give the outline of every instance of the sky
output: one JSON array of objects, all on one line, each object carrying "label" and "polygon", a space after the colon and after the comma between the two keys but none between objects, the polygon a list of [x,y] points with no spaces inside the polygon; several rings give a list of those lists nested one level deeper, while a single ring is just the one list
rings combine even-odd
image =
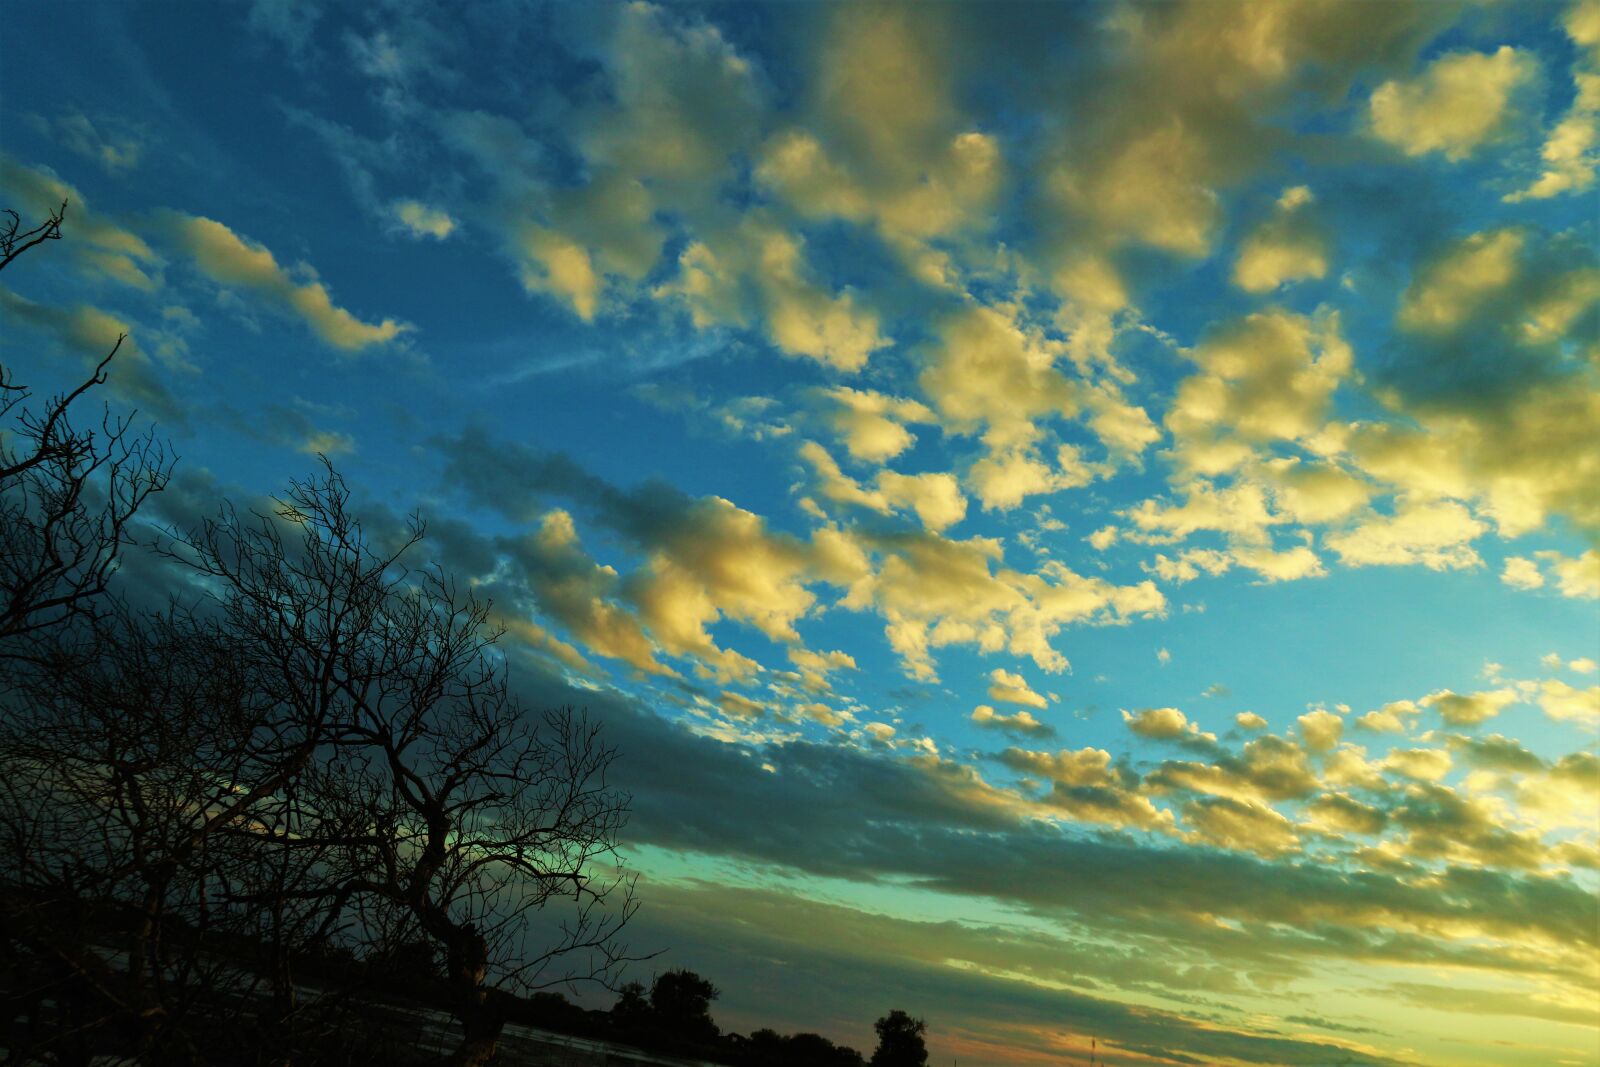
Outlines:
[{"label": "sky", "polygon": [[0,359],[40,393],[72,383],[126,331],[104,398],[153,422],[182,458],[147,519],[181,524],[227,500],[259,501],[331,458],[378,532],[420,511],[435,558],[493,600],[516,684],[529,707],[576,704],[604,723],[633,805],[623,851],[642,881],[632,946],[712,978],[724,1029],[813,1030],[871,1052],[871,1020],[895,1007],[927,1019],[933,1063],[975,1066],[1106,1064],[1600,1065],[1600,757],[1600,305],[1595,168],[1600,147],[1600,3],[725,4],[71,3],[12,3],[0,87],[0,201],[32,220],[67,199],[64,239],[19,259],[0,289]]}]

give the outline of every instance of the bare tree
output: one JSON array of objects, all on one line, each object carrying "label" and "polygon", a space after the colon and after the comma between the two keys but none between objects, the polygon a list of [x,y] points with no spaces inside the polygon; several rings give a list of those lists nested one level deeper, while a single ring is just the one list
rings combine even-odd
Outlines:
[{"label": "bare tree", "polygon": [[15,210],[7,209],[2,212],[7,220],[0,228],[0,271],[16,258],[30,249],[48,240],[59,240],[68,202],[63,201],[59,208],[49,213],[45,221],[28,230],[21,230],[21,218]]},{"label": "bare tree", "polygon": [[[145,617],[114,603],[94,618],[53,634],[48,656],[35,656],[13,671],[0,738],[0,817],[9,896],[3,915],[7,930],[31,955],[93,990],[89,1000],[101,1022],[128,1032],[141,1059],[194,1052],[183,1017],[214,985],[215,960],[203,954],[212,923],[216,876],[205,846],[218,812],[229,808],[237,788],[256,774],[258,725],[264,713],[250,680],[220,643],[226,635],[185,612]],[[120,974],[95,948],[95,941],[122,949]],[[68,909],[91,922],[98,936],[61,922]]]},{"label": "bare tree", "polygon": [[[246,832],[280,847],[326,850],[327,859],[293,885],[235,899],[264,906],[292,900],[321,902],[324,928],[346,918],[367,948],[421,934],[444,958],[443,988],[464,1035],[452,1062],[477,1065],[491,1059],[505,1020],[505,994],[583,979],[609,981],[627,953],[616,937],[634,911],[633,882],[615,861],[616,838],[626,816],[628,797],[609,786],[606,775],[614,756],[595,725],[568,710],[529,716],[511,691],[487,603],[461,590],[436,567],[408,570],[402,558],[425,534],[415,517],[392,550],[375,550],[350,510],[347,486],[329,466],[322,477],[293,484],[274,512],[247,520],[230,510],[162,549],[192,566],[211,584],[228,628],[285,715],[277,738],[282,780],[250,787],[259,805],[297,783],[298,805],[275,828],[257,824]],[[547,904],[569,902],[556,930],[534,924]]]},{"label": "bare tree", "polygon": [[[97,431],[73,422],[74,407],[91,390],[107,382],[107,369],[126,339],[123,335],[80,385],[37,403],[29,388],[15,381],[12,370],[0,363],[0,528],[6,535],[0,538],[0,657],[20,654],[16,638],[31,636],[95,608],[128,540],[129,523],[144,501],[167,484],[174,461],[152,431],[133,433],[133,414],[121,418],[103,410]],[[66,203],[43,224],[21,232],[18,214],[8,210],[9,224],[0,230],[0,270],[45,241],[60,239]]]},{"label": "bare tree", "polygon": [[[437,980],[464,1032],[455,1063],[482,1064],[494,1054],[510,994],[583,978],[609,982],[627,954],[616,938],[634,911],[633,882],[614,854],[629,800],[606,781],[613,755],[596,726],[571,710],[528,715],[512,693],[487,605],[433,567],[411,570],[405,559],[425,534],[418,518],[380,549],[349,510],[349,490],[330,466],[321,477],[297,483],[266,512],[242,515],[226,504],[216,518],[151,544],[201,598],[158,615],[133,614],[105,595],[141,504],[167,484],[173,463],[164,443],[105,412],[96,431],[74,423],[84,395],[103,384],[122,337],[83,383],[42,403],[0,368],[0,817],[0,966],[32,960],[80,1014],[56,1029],[87,1060],[86,1034],[104,1034],[111,1023],[131,1031],[141,1060],[202,1055],[184,1020],[201,998],[215,1023],[220,966],[206,948],[208,934],[247,931],[266,956],[267,1025],[285,1037],[280,1063],[290,1058],[298,1008],[292,967],[307,946],[337,941],[367,956],[422,937],[445,963]],[[0,222],[0,268],[60,233],[66,205],[30,231]],[[123,950],[115,967],[103,952],[111,929]]]}]

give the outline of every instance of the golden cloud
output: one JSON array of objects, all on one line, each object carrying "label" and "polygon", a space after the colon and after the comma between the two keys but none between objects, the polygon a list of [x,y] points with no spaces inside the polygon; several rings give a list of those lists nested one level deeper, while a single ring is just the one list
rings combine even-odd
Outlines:
[{"label": "golden cloud", "polygon": [[412,327],[391,319],[369,324],[334,303],[326,286],[318,280],[299,281],[277,262],[270,250],[236,234],[224,224],[211,219],[174,213],[170,216],[172,240],[193,258],[197,267],[218,284],[245,289],[260,295],[301,319],[325,342],[340,351],[351,352],[393,341]]},{"label": "golden cloud", "polygon": [[1412,157],[1438,151],[1453,161],[1464,159],[1480,147],[1504,136],[1520,113],[1519,94],[1535,82],[1541,70],[1534,55],[1505,45],[1493,53],[1453,52],[1438,58],[1413,80],[1390,80],[1374,90],[1368,108],[1372,134]]}]

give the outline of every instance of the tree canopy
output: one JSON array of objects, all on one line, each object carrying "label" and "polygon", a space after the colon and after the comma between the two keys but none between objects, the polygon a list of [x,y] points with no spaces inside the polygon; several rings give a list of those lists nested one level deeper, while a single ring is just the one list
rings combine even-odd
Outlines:
[{"label": "tree canopy", "polygon": [[871,1067],[926,1067],[927,1053],[924,1040],[926,1025],[923,1020],[912,1017],[897,1008],[875,1022],[879,1043],[870,1061]]}]

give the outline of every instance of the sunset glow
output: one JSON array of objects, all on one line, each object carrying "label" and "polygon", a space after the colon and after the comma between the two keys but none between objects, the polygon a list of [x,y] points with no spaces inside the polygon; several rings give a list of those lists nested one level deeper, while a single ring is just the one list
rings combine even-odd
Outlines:
[{"label": "sunset glow", "polygon": [[[873,1019],[896,1007],[926,1021],[932,1065],[1103,1064],[1600,1066],[1600,261],[1600,3],[1292,2],[805,4],[74,3],[9,4],[0,91],[0,205],[35,219],[67,201],[62,241],[7,272],[0,290],[0,360],[42,395],[71,386],[127,333],[100,400],[154,422],[180,458],[171,485],[140,512],[153,528],[264,500],[329,457],[380,539],[420,512],[431,558],[492,603],[513,685],[529,707],[586,707],[619,752],[609,780],[632,796],[622,858],[641,878],[628,944],[656,956],[628,977],[684,966],[716,982],[723,1030],[813,1031],[871,1053]],[[134,596],[164,597],[161,566],[130,555],[119,579]]]}]

